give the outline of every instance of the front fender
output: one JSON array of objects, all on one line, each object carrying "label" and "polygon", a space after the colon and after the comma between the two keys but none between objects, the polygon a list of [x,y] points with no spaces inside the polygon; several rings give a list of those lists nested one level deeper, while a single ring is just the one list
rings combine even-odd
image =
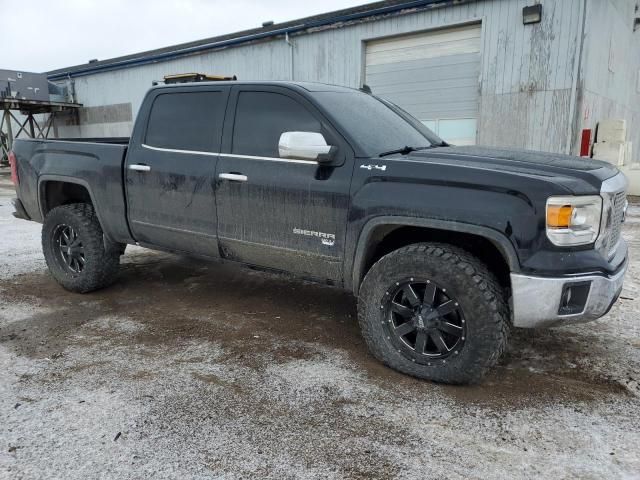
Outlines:
[{"label": "front fender", "polygon": [[347,275],[345,279],[345,287],[357,294],[366,265],[367,252],[371,242],[372,235],[376,228],[389,225],[398,226],[420,227],[450,232],[460,232],[479,236],[491,242],[503,256],[512,272],[519,272],[519,261],[515,249],[507,237],[490,228],[460,222],[426,218],[421,218],[401,216],[380,216],[371,219],[366,223],[360,232],[352,262],[351,275]]}]

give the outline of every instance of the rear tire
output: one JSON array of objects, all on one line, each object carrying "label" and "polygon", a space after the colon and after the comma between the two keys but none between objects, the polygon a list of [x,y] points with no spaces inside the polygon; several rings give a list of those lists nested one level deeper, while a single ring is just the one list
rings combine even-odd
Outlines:
[{"label": "rear tire", "polygon": [[505,293],[495,277],[481,261],[464,250],[446,244],[420,243],[401,248],[386,255],[371,267],[362,283],[358,301],[358,317],[363,336],[372,354],[387,366],[412,376],[444,383],[457,384],[477,383],[502,355],[507,344],[510,325]]},{"label": "rear tire", "polygon": [[51,274],[58,283],[66,289],[73,292],[84,293],[100,289],[112,284],[117,276],[119,265],[119,258],[123,250],[118,246],[106,247],[103,231],[92,206],[84,203],[57,206],[47,214],[42,228],[42,246],[46,262]]}]

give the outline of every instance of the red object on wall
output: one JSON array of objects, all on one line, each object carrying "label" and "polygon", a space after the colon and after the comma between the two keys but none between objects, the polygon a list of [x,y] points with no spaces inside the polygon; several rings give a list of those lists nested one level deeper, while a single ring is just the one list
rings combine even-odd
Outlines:
[{"label": "red object on wall", "polygon": [[582,132],[581,139],[580,156],[585,157],[589,157],[590,155],[591,139],[592,129],[583,129]]},{"label": "red object on wall", "polygon": [[18,186],[19,182],[19,180],[17,168],[17,161],[15,155],[13,151],[10,151],[8,155],[9,165],[10,163],[11,179],[12,183],[16,186]]}]

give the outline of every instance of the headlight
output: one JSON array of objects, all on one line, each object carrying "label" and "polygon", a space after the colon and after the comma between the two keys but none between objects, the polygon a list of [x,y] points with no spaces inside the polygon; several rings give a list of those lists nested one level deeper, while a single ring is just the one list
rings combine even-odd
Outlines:
[{"label": "headlight", "polygon": [[596,240],[599,232],[602,209],[602,198],[598,196],[567,196],[565,197],[551,197],[547,200],[546,209],[546,228],[547,236],[552,243],[559,246],[568,246],[589,244]]}]

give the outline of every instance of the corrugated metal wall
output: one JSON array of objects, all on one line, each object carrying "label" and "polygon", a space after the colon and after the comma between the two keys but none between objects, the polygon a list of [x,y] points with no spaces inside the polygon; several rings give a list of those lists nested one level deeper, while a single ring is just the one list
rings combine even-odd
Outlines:
[{"label": "corrugated metal wall", "polygon": [[492,14],[487,16],[484,45],[485,49],[482,82],[480,137],[481,143],[536,149],[561,153],[567,148],[571,97],[574,75],[574,65],[581,28],[579,12],[582,0],[564,0],[551,2],[545,1],[543,5],[542,23],[535,25],[522,25],[522,7],[529,2],[497,2],[492,5]]},{"label": "corrugated metal wall", "polygon": [[[580,108],[578,115],[579,124],[576,132],[578,135],[582,128],[595,129],[599,121],[610,118],[625,119],[627,123],[627,140],[633,142],[634,158],[638,162],[640,147],[640,73],[640,31],[633,32],[633,18],[639,15],[635,12],[637,0],[592,0],[588,5],[585,29],[588,33],[584,48],[582,84],[579,92]],[[579,139],[577,134],[573,142],[577,145]]]},{"label": "corrugated metal wall", "polygon": [[[569,108],[573,78],[573,64],[580,27],[578,14],[581,0],[548,0],[544,2],[543,23],[526,27],[522,23],[522,8],[532,2],[525,0],[494,0],[476,2],[380,20],[351,27],[322,32],[297,39],[296,78],[313,79],[359,87],[363,61],[363,41],[374,38],[459,24],[479,19],[483,24],[482,65],[479,86],[481,93],[478,143],[484,144],[538,149],[563,153],[568,141]],[[335,52],[330,60],[326,52]]]},{"label": "corrugated metal wall", "polygon": [[[569,140],[570,109],[578,38],[581,32],[580,9],[583,0],[544,0],[542,24],[526,26],[522,25],[522,7],[531,4],[531,0],[483,0],[399,15],[380,17],[373,21],[362,21],[290,37],[294,47],[279,39],[211,52],[170,61],[75,78],[75,87],[79,101],[90,107],[131,103],[134,116],[151,81],[160,79],[167,74],[195,71],[218,74],[236,74],[241,80],[283,80],[292,78],[359,87],[364,77],[364,42],[372,39],[478,21],[482,21],[481,73],[477,83],[481,93],[478,143],[529,148],[558,152],[565,151]],[[77,135],[92,136],[129,134],[132,121],[104,122],[95,121],[77,126],[61,126],[59,135]]]}]

